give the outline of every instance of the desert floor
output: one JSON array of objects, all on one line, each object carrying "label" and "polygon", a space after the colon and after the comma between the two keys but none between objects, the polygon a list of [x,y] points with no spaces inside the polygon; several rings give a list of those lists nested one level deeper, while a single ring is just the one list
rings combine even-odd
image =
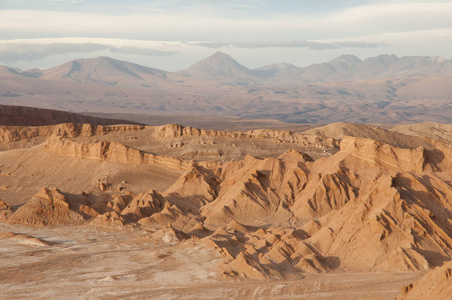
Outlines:
[{"label": "desert floor", "polygon": [[217,251],[203,247],[198,240],[188,240],[175,244],[155,237],[160,233],[130,228],[100,228],[88,225],[46,228],[33,228],[0,224],[0,232],[4,236],[9,232],[16,233],[15,237],[3,239],[0,248],[0,294],[3,299],[21,299],[25,298],[44,299],[144,299],[178,299],[182,297],[186,299],[295,299],[392,299],[399,294],[402,286],[416,281],[423,276],[425,272],[374,273],[301,274],[298,279],[262,281],[229,279],[220,276],[216,269],[222,258]]}]

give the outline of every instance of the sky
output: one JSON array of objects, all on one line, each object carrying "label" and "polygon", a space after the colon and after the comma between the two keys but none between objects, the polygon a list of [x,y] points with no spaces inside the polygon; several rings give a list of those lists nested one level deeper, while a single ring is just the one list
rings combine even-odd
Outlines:
[{"label": "sky", "polygon": [[361,1],[349,0],[285,0],[274,1],[262,0],[190,0],[138,0],[134,1],[118,0],[0,0],[0,64],[25,70],[32,68],[46,69],[75,59],[106,56],[168,71],[182,70],[218,51],[226,53],[248,68],[255,68],[279,62],[286,62],[302,67],[331,60],[343,54],[352,54],[362,59],[383,54],[394,54],[398,56],[439,56],[452,60],[452,1],[365,0]]}]

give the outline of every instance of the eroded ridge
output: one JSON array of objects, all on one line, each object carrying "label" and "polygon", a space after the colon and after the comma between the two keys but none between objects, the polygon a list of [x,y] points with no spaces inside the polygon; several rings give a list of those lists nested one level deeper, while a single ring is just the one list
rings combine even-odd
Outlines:
[{"label": "eroded ridge", "polygon": [[[314,160],[307,154],[295,149],[267,158],[248,156],[241,160],[224,162],[187,160],[166,156],[157,155],[112,141],[91,142],[52,137],[36,149],[56,155],[62,155],[77,161],[91,160],[122,165],[139,165],[158,164],[184,172],[167,189],[159,191],[154,189],[137,193],[128,189],[126,181],[116,191],[106,183],[99,182],[98,190],[79,193],[70,193],[56,189],[43,188],[24,205],[15,211],[5,203],[2,207],[2,217],[7,223],[37,226],[89,223],[95,226],[130,226],[144,229],[163,230],[161,239],[175,245],[188,239],[208,249],[215,249],[222,256],[217,271],[227,277],[263,279],[274,278],[289,278],[305,273],[348,271],[426,271],[441,264],[452,257],[451,204],[452,195],[449,148],[441,142],[430,141],[428,148],[401,148],[370,139],[345,136],[340,143],[340,151],[333,155]],[[170,125],[154,129],[154,134],[164,138],[172,138],[182,135],[204,135],[199,131]],[[287,132],[286,141],[292,140],[291,134]]]}]

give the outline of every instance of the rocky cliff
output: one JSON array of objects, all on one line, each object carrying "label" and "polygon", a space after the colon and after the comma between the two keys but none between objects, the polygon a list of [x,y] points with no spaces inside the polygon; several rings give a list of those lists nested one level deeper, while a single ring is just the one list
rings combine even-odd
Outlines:
[{"label": "rocky cliff", "polygon": [[371,139],[347,136],[342,139],[339,152],[315,160],[305,153],[292,149],[277,157],[258,157],[248,156],[240,160],[224,162],[202,161],[195,162],[161,155],[157,155],[112,141],[75,141],[69,137],[104,137],[112,131],[137,133],[147,129],[153,139],[186,138],[196,136],[226,136],[230,138],[271,140],[298,145],[306,142],[315,143],[316,147],[335,147],[336,140],[312,136],[306,140],[304,136],[282,131],[262,130],[243,132],[208,131],[175,125],[152,127],[126,126],[60,125],[58,133],[41,146],[46,153],[68,156],[78,160],[92,160],[136,166],[158,164],[185,172],[167,189],[161,192],[153,190],[135,195],[125,187],[117,192],[100,190],[97,196],[76,195],[70,196],[55,190],[43,190],[8,218],[9,222],[25,224],[46,224],[46,218],[57,218],[56,214],[70,220],[110,226],[120,226],[128,224],[155,229],[168,228],[175,240],[187,238],[199,239],[204,246],[213,248],[223,255],[225,262],[220,268],[225,276],[241,276],[259,279],[280,278],[299,272],[360,271],[426,271],[452,258],[452,198],[450,148],[445,142],[428,141],[429,149],[422,147],[399,147]]},{"label": "rocky cliff", "polygon": [[444,263],[444,265],[431,270],[420,280],[414,284],[410,284],[402,288],[402,292],[400,296],[396,298],[396,300],[423,299],[450,299],[452,292],[452,262],[451,261]]},{"label": "rocky cliff", "polygon": [[163,165],[167,167],[179,170],[183,170],[188,168],[194,163],[191,161],[185,161],[181,159],[144,152],[118,143],[105,141],[94,143],[80,143],[60,138],[55,138],[47,140],[43,146],[45,151],[55,154],[59,154],[68,156],[79,159],[89,159],[101,161],[107,161],[131,165],[150,164],[156,164]]},{"label": "rocky cliff", "polygon": [[340,151],[347,153],[362,159],[371,161],[377,164],[381,164],[401,170],[405,170],[417,172],[422,172],[425,163],[426,155],[423,147],[419,147],[415,149],[405,149],[394,147],[384,143],[369,139],[349,137],[344,137],[340,144]]}]

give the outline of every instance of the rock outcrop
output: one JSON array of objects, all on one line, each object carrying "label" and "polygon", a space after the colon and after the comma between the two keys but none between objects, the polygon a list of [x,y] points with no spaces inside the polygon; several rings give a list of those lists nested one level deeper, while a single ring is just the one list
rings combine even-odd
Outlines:
[{"label": "rock outcrop", "polygon": [[84,222],[84,221],[97,215],[97,213],[89,207],[90,203],[82,201],[80,198],[74,199],[76,198],[71,199],[66,196],[57,189],[50,189],[42,188],[39,192],[13,214],[8,219],[8,223],[32,226],[48,226],[65,225]]},{"label": "rock outcrop", "polygon": [[416,172],[422,172],[426,160],[425,150],[422,146],[415,149],[405,149],[394,147],[384,143],[369,139],[349,137],[344,137],[340,144],[340,151],[342,151],[355,156],[361,159],[372,161],[376,163],[385,165],[400,170],[404,170]]},{"label": "rock outcrop", "polygon": [[132,201],[121,211],[121,214],[125,220],[127,220],[130,222],[135,222],[143,218],[149,217],[154,214],[159,212],[163,209],[164,203],[167,201],[156,191],[148,191],[150,192],[139,194],[134,197]]},{"label": "rock outcrop", "polygon": [[48,140],[44,145],[44,150],[52,153],[65,155],[79,159],[91,159],[101,161],[107,161],[131,165],[150,164],[157,164],[178,170],[183,170],[192,165],[192,161],[185,161],[181,159],[149,153],[130,147],[118,143],[105,141],[93,143],[81,143],[59,138],[54,138]]},{"label": "rock outcrop", "polygon": [[[225,262],[219,269],[226,276],[239,276],[257,279],[282,278],[303,272],[355,271],[426,271],[452,258],[452,171],[450,146],[443,141],[428,141],[428,147],[402,147],[366,138],[345,136],[340,143],[340,152],[314,160],[307,154],[294,149],[286,152],[278,157],[259,157],[247,156],[241,160],[224,162],[204,161],[190,161],[163,155],[157,155],[112,141],[93,141],[88,138],[97,135],[103,137],[113,130],[149,131],[150,136],[155,139],[186,138],[196,136],[224,136],[237,139],[264,139],[301,146],[310,143],[316,147],[335,147],[336,140],[313,137],[308,138],[294,133],[268,130],[230,133],[218,131],[208,131],[174,125],[147,128],[126,126],[101,127],[70,125],[61,127],[62,131],[35,149],[80,159],[110,162],[137,167],[148,163],[185,171],[169,188],[161,192],[153,190],[137,195],[127,190],[128,183],[123,182],[118,190],[110,187],[108,181],[97,181],[96,195],[69,195],[54,189],[41,191],[7,219],[10,223],[33,225],[53,225],[88,222],[94,225],[119,226],[129,225],[140,226],[159,233],[156,242],[171,245],[179,243],[181,239],[192,238],[222,254]],[[75,141],[69,137],[82,135],[86,138]]]},{"label": "rock outcrop", "polygon": [[234,132],[210,130],[200,129],[173,124],[160,126],[126,125],[114,125],[106,126],[94,124],[65,123],[51,126],[38,126],[32,127],[26,126],[0,126],[1,141],[10,142],[40,137],[50,137],[54,136],[67,138],[96,136],[100,136],[115,132],[136,132],[144,130],[150,130],[152,138],[160,140],[165,139],[200,137],[221,137],[245,139],[267,139],[282,143],[290,143],[308,146],[313,146],[321,148],[333,148],[337,147],[337,142],[332,138],[300,134],[287,131],[265,129],[242,132]]},{"label": "rock outcrop", "polygon": [[302,134],[333,138],[337,140],[341,140],[346,137],[352,137],[370,139],[384,143],[395,147],[404,148],[413,148],[422,147],[426,148],[430,147],[428,142],[416,137],[409,135],[409,131],[404,132],[403,130],[399,130],[400,126],[396,127],[394,129],[385,129],[380,127],[361,124],[356,124],[344,123],[338,122],[340,123],[334,123],[304,131]]},{"label": "rock outcrop", "polygon": [[420,280],[414,284],[410,284],[402,288],[402,292],[400,296],[396,298],[397,300],[434,299],[450,299],[452,292],[452,262],[451,261],[444,263],[444,265],[431,270]]},{"label": "rock outcrop", "polygon": [[8,239],[13,240],[25,245],[36,246],[48,246],[54,244],[52,243],[39,238],[34,237],[29,235],[21,234],[17,234],[12,232],[4,231],[0,231],[0,239]]},{"label": "rock outcrop", "polygon": [[272,140],[279,143],[287,143],[296,144],[304,146],[311,146],[321,148],[336,148],[338,145],[336,140],[332,138],[318,136],[306,135],[289,131],[266,129],[252,130],[243,132],[239,131],[235,132],[210,130],[200,129],[173,124],[158,126],[154,127],[154,133],[151,135],[155,138],[164,139],[172,138],[193,137],[201,136],[206,137],[225,137],[239,139],[263,139]]},{"label": "rock outcrop", "polygon": [[134,132],[144,130],[147,126],[137,125],[117,125],[107,126],[92,124],[68,123],[45,126],[0,126],[0,141],[9,142],[14,142],[24,140],[29,140],[35,138],[43,138],[56,137],[69,138],[82,137],[101,136],[113,132]]},{"label": "rock outcrop", "polygon": [[[270,276],[276,276],[271,270],[276,271],[284,265],[298,270],[323,271],[336,268],[359,271],[410,271],[427,270],[442,263],[440,257],[452,257],[452,233],[450,229],[452,189],[448,184],[424,171],[424,165],[429,164],[428,153],[423,149],[402,149],[367,139],[345,137],[341,144],[342,151],[333,156],[313,162],[304,156],[295,152],[286,153],[277,159],[260,159],[249,157],[242,161],[217,165],[208,176],[193,171],[187,174],[198,174],[183,177],[183,184],[179,183],[170,188],[172,194],[192,185],[198,188],[182,192],[187,200],[196,195],[207,195],[206,201],[199,203],[200,214],[204,216],[203,227],[215,232],[209,238],[215,247],[229,258],[230,270],[225,273],[241,272],[236,267],[245,264]],[[292,250],[273,250],[285,254],[278,261],[274,259],[269,262],[258,255],[272,252],[273,247],[279,247],[275,240],[263,242],[267,247],[258,252],[257,245],[245,243],[253,238],[234,231],[228,232],[226,228],[230,222],[238,222],[244,225],[261,227],[274,226],[298,231],[297,239],[290,242]],[[293,250],[300,248],[311,250],[299,252]],[[238,258],[241,263],[233,263]],[[256,268],[257,264],[266,268]],[[247,271],[243,276],[250,276]]]},{"label": "rock outcrop", "polygon": [[0,201],[0,220],[5,220],[9,218],[9,217],[13,212],[11,208],[5,203],[1,200]]},{"label": "rock outcrop", "polygon": [[391,130],[397,132],[408,135],[417,136],[423,137],[429,139],[433,138],[444,141],[448,142],[452,142],[452,124],[448,124],[436,123],[429,122],[427,123],[421,123],[405,125],[401,125],[391,128]]}]

